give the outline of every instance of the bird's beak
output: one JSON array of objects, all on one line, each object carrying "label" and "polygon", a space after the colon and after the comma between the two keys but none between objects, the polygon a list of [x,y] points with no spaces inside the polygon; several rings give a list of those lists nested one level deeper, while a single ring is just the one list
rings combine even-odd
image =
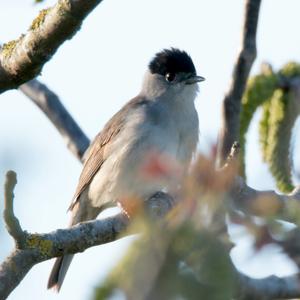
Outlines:
[{"label": "bird's beak", "polygon": [[205,79],[204,77],[196,75],[192,75],[192,76],[188,78],[185,82],[185,83],[189,85],[192,84],[193,84],[204,81]]}]

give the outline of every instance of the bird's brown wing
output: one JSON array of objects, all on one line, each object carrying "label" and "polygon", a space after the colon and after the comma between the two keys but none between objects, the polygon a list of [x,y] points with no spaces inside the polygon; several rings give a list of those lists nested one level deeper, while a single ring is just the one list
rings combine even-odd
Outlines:
[{"label": "bird's brown wing", "polygon": [[87,151],[88,151],[88,154],[84,164],[82,172],[80,176],[78,184],[70,206],[68,210],[72,210],[78,199],[80,195],[85,189],[89,184],[94,176],[101,167],[108,155],[104,155],[105,151],[104,150],[107,144],[113,140],[120,132],[123,128],[125,119],[128,113],[129,108],[134,108],[145,103],[139,96],[133,99],[118,112],[113,116],[103,129],[96,137]]}]

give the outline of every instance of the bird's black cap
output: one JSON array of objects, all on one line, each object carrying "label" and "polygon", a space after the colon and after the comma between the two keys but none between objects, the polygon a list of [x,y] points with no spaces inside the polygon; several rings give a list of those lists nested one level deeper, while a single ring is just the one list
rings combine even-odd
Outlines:
[{"label": "bird's black cap", "polygon": [[192,60],[190,56],[184,51],[174,48],[169,49],[165,49],[155,55],[155,57],[150,61],[149,66],[150,72],[153,74],[159,74],[164,76],[168,73],[179,73],[179,72],[196,74],[196,70]]}]

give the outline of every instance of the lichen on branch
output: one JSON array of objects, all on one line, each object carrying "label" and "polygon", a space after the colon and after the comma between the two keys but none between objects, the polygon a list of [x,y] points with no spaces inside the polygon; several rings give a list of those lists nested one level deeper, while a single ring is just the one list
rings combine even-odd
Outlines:
[{"label": "lichen on branch", "polygon": [[32,23],[26,34],[21,35],[18,39],[10,41],[4,44],[0,51],[0,93],[10,89],[16,88],[23,83],[34,78],[39,75],[44,65],[52,56],[57,50],[66,40],[71,39],[80,28],[84,19],[102,0],[59,0],[55,6],[42,10]]}]

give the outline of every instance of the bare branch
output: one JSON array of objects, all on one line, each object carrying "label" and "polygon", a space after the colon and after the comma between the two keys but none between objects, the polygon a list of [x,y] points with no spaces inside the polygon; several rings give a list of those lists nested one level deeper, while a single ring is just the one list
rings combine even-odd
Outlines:
[{"label": "bare branch", "polygon": [[224,170],[229,167],[233,165],[234,164],[236,165],[238,162],[238,155],[240,150],[240,146],[238,142],[235,141],[232,145],[229,155],[227,156],[225,164],[222,166],[221,171],[222,169]]},{"label": "bare branch", "polygon": [[[26,239],[21,243],[16,243],[16,249],[12,253],[0,266],[0,299],[5,299],[11,292],[22,280],[33,266],[36,264],[49,259],[67,254],[82,252],[91,247],[111,242],[116,240],[126,235],[135,233],[137,232],[125,232],[129,223],[129,220],[126,215],[121,213],[105,219],[92,221],[79,224],[71,228],[65,229],[59,229],[53,232],[45,234],[28,234],[21,236]],[[165,214],[169,212],[172,206],[172,199],[167,194],[160,192],[155,195],[146,201],[146,207],[150,214],[154,218],[162,218]],[[12,232],[13,239],[19,239],[20,231],[22,231],[17,222],[13,221]],[[15,173],[9,172],[8,176],[9,180],[8,189],[12,192],[13,181]]]},{"label": "bare branch", "polygon": [[69,229],[60,229],[48,234],[28,234],[24,247],[17,249],[4,261],[0,267],[0,299],[5,299],[10,293],[22,280],[31,268],[34,265],[41,262],[64,254],[82,252],[88,248],[94,246],[111,242],[119,238],[119,234],[125,230],[129,220],[122,214],[102,220],[97,220],[80,224]]},{"label": "bare branch", "polygon": [[291,299],[300,297],[300,287],[299,274],[285,277],[278,277],[273,275],[268,277],[258,279],[249,277],[241,273],[238,273],[238,291],[235,300],[250,300],[255,299],[255,300],[278,299]]},{"label": "bare branch", "polygon": [[6,259],[0,266],[0,299],[6,299],[10,294],[17,286],[23,279],[30,270],[36,263],[35,252],[32,250],[23,250],[15,249]]},{"label": "bare branch", "polygon": [[35,79],[34,79],[20,86],[19,90],[23,92],[27,96],[41,109],[50,120],[57,129],[62,136],[66,143],[69,149],[78,159],[83,161],[83,155],[88,147],[90,142],[88,138],[60,101],[59,97],[46,86]]},{"label": "bare branch", "polygon": [[245,182],[243,178],[237,176],[234,181],[234,183],[231,192],[231,197],[234,208],[242,211],[248,214],[264,217],[272,216],[285,221],[294,223],[298,221],[298,213],[300,209],[300,187],[297,187],[291,194],[287,195],[282,195],[278,194],[273,191],[259,191],[252,188],[248,186]]},{"label": "bare branch", "polygon": [[129,220],[121,213],[116,216],[101,220],[97,220],[80,224],[69,229],[60,229],[48,234],[28,234],[24,246],[13,251],[11,255],[4,261],[0,267],[0,299],[5,299],[11,292],[22,280],[34,265],[41,262],[64,254],[82,252],[90,247],[111,242],[121,237],[118,235],[125,230]]},{"label": "bare branch", "polygon": [[0,93],[10,89],[16,88],[23,83],[34,78],[40,74],[43,66],[52,56],[63,42],[71,38],[79,30],[84,19],[102,0],[59,0],[56,5],[46,10],[42,10],[37,18],[33,22],[30,28],[26,34],[21,36],[18,40],[11,41],[3,45],[0,54]]},{"label": "bare branch", "polygon": [[239,138],[239,131],[241,100],[252,65],[256,57],[256,34],[261,0],[246,0],[245,9],[245,14],[241,49],[234,67],[233,75],[231,84],[223,102],[223,122],[221,131],[219,136],[218,155],[221,165],[225,161],[233,143]]},{"label": "bare branch", "polygon": [[289,82],[289,86],[291,89],[294,96],[297,100],[296,102],[298,105],[298,111],[300,108],[300,77],[294,77],[296,78],[292,78]]},{"label": "bare branch", "polygon": [[14,171],[8,171],[6,175],[6,179],[4,187],[4,213],[3,213],[6,226],[7,230],[12,237],[13,237],[16,242],[18,246],[24,245],[25,239],[26,239],[26,235],[23,231],[20,225],[19,220],[15,217],[13,209],[13,205],[14,193],[13,193],[16,183],[17,183],[16,174]]},{"label": "bare branch", "polygon": [[300,269],[300,228],[298,227],[297,227],[292,230],[286,234],[285,238],[279,241],[278,244],[282,247],[285,252],[293,261]]}]

